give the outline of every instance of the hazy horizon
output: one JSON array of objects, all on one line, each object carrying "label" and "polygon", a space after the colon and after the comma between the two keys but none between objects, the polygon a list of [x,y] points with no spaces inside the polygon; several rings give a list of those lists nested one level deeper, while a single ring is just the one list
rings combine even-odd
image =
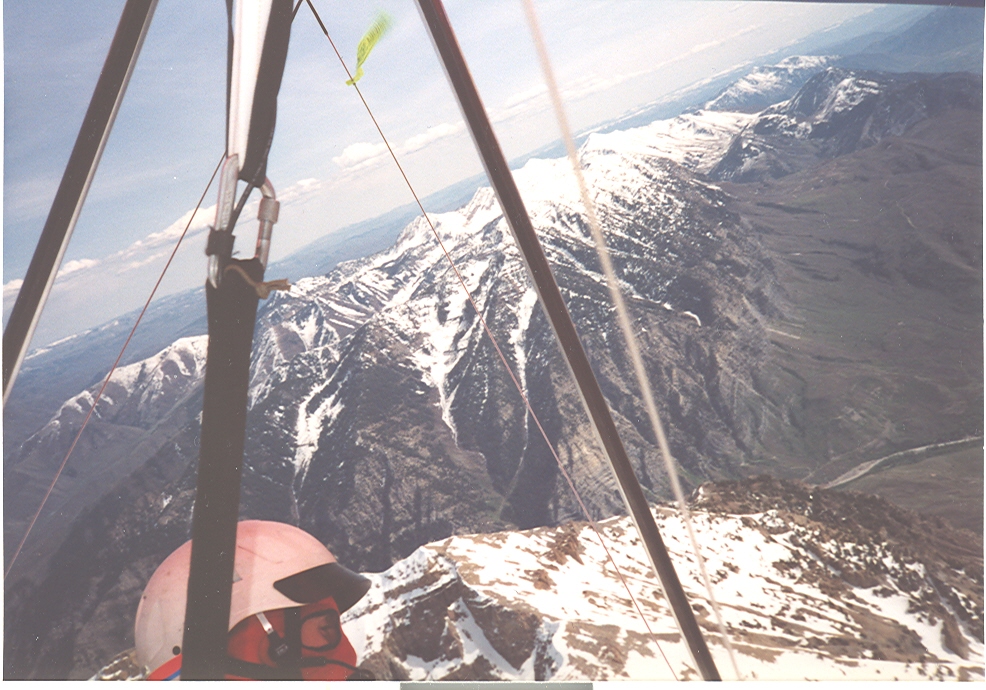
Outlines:
[{"label": "hazy horizon", "polygon": [[[223,150],[225,118],[225,17],[221,3],[199,6],[195,17],[177,2],[162,0],[32,346],[36,348],[124,314],[143,303]],[[681,88],[744,67],[818,32],[837,40],[842,23],[874,12],[878,5],[811,5],[776,3],[632,2],[537,3],[571,121],[578,130],[613,120]],[[5,6],[4,317],[9,311],[45,219],[123,5],[122,0],[87,7],[64,1],[55,4]],[[274,262],[333,232],[413,201],[335,56],[307,8],[301,9],[296,20],[278,106],[278,122],[267,172],[282,202],[281,218],[275,229],[271,258]],[[395,17],[395,27],[373,51],[360,86],[420,196],[429,195],[483,172],[452,93],[413,4],[384,0],[373,5],[316,5],[349,66],[355,61],[355,45],[379,8]],[[554,143],[558,136],[519,0],[486,3],[481,7],[459,0],[448,2],[448,11],[508,160]],[[205,276],[204,237],[215,211],[212,189],[158,295],[163,296],[201,285]],[[252,245],[256,214],[247,208],[240,246]],[[918,16],[928,8],[881,9],[886,19]]]}]

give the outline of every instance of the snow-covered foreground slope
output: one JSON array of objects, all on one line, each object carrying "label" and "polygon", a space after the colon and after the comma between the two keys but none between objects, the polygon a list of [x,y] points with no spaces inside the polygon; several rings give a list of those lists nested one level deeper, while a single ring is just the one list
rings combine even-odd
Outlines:
[{"label": "snow-covered foreground slope", "polygon": [[[869,496],[840,494],[762,478],[745,482],[703,486],[692,518],[732,643],[740,676],[746,680],[937,679],[983,679],[982,555],[973,547],[963,556],[964,534],[938,526]],[[599,523],[606,544],[648,621],[642,620],[591,527],[584,522],[526,531],[455,537],[423,547],[374,579],[371,590],[343,621],[364,665],[382,679],[641,680],[696,679],[695,672],[628,518],[613,518]],[[671,508],[656,508],[657,521],[724,679],[735,679],[735,671],[720,637],[681,520]]]}]

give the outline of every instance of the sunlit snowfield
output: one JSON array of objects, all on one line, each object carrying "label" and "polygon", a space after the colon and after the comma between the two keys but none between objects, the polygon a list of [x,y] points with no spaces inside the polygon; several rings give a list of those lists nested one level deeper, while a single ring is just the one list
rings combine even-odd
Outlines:
[{"label": "sunlit snowfield", "polygon": [[[458,537],[424,547],[373,580],[369,594],[343,620],[362,660],[399,648],[408,655],[394,663],[412,680],[456,678],[459,669],[493,669],[501,678],[521,680],[694,679],[698,678],[643,554],[643,549],[628,518],[600,522],[606,545],[647,618],[649,633],[592,529],[586,524],[513,533]],[[967,632],[963,633],[966,659],[942,642],[958,646],[941,618],[921,602],[929,585],[924,565],[867,542],[827,538],[815,523],[801,527],[776,510],[740,516],[716,515],[700,509],[693,513],[693,523],[734,650],[737,667],[743,680],[884,680],[983,679],[983,645]],[[721,638],[683,523],[671,508],[656,511],[658,525],[725,681],[737,678]],[[870,574],[871,581],[847,587],[838,569]],[[928,655],[902,660],[915,651],[914,641],[924,646]],[[534,614],[530,630],[516,622]],[[494,613],[499,607],[516,612],[515,617]],[[427,659],[407,651],[418,649]]]}]

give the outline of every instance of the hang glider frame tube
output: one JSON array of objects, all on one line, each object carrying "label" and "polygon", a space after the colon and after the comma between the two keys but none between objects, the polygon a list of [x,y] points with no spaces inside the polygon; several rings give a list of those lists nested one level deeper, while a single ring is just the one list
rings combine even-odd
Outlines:
[{"label": "hang glider frame tube", "polygon": [[70,157],[30,264],[3,334],[3,402],[7,400],[73,232],[135,66],[157,4],[157,0],[128,0],[123,12]]},{"label": "hang glider frame tube", "polygon": [[721,680],[720,676],[677,575],[640,485],[635,475],[607,404],[597,381],[505,159],[445,12],[441,0],[418,0],[422,15],[455,93],[485,168],[538,293],[540,299],[576,382],[589,417],[616,475],[622,495],[640,534],[652,564],[659,578],[690,653],[704,680]]}]

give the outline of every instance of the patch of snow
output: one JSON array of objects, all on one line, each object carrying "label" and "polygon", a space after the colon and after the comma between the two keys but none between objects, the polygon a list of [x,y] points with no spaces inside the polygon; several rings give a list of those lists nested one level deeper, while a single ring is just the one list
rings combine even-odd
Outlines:
[{"label": "patch of snow", "polygon": [[701,328],[702,324],[700,319],[697,315],[690,311],[685,310],[681,312],[682,315],[687,316],[695,320],[695,321]]},{"label": "patch of snow", "polygon": [[[445,591],[460,577],[470,600],[535,611],[541,620],[537,644],[555,666],[549,680],[668,680],[676,676],[695,678],[689,654],[679,640],[671,615],[628,518],[612,518],[599,523],[610,551],[658,638],[651,637],[592,531],[584,522],[569,526],[578,557],[556,555],[560,528],[455,537],[422,548],[384,573],[374,576],[370,594],[345,616],[347,628],[361,657],[381,648],[396,625],[405,625],[412,606],[437,591]],[[803,547],[795,544],[795,531],[770,534],[754,526],[777,517],[770,514],[741,516],[715,515],[697,509],[692,516],[720,606],[730,631],[753,630],[761,636],[735,641],[740,671],[746,680],[927,679],[927,674],[978,668],[979,661],[965,661],[941,645],[941,622],[932,623],[909,610],[907,596],[901,592],[886,598],[856,587],[854,606],[864,605],[876,614],[917,632],[928,651],[941,661],[922,664],[875,660],[866,654],[844,658],[812,647],[811,638],[858,636],[861,632],[846,605],[797,568],[777,569],[775,563],[810,559]],[[407,659],[405,668],[413,679],[437,679],[482,656],[506,679],[533,679],[532,657],[516,670],[492,648],[489,626],[483,627],[460,599],[451,604],[445,625],[455,629],[464,646],[462,659]],[[708,611],[710,607],[684,526],[675,512],[659,509],[655,517],[692,605]],[[722,674],[732,680],[729,659],[715,635],[707,639]],[[804,638],[774,627],[774,621],[788,622],[811,632]],[[839,549],[840,544],[820,544],[823,550]],[[607,644],[619,652],[608,657]],[[919,576],[922,568],[905,566]]]}]

